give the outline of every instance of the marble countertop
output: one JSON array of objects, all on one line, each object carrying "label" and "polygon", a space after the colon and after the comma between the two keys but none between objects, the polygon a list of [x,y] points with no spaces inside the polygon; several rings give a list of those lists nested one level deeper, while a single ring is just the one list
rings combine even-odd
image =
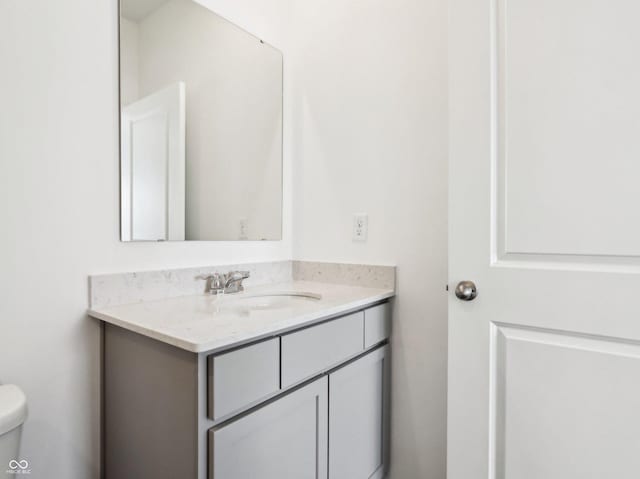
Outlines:
[{"label": "marble countertop", "polygon": [[[362,308],[371,304],[394,296],[394,289],[364,287],[307,281],[293,281],[280,283],[249,287],[242,293],[220,296],[205,294],[185,296],[93,309],[89,310],[90,316],[140,334],[195,353],[208,351],[213,352],[274,335],[317,322],[322,319]],[[301,299],[283,301],[274,308],[264,309],[259,306],[260,299],[251,297],[283,292],[307,292],[322,295],[321,300]]]}]

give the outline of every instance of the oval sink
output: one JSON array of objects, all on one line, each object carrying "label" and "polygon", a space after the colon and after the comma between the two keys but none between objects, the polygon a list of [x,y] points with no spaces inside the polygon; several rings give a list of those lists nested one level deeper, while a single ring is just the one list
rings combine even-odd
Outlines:
[{"label": "oval sink", "polygon": [[240,313],[244,312],[266,310],[284,309],[291,308],[304,303],[319,301],[323,297],[319,294],[308,292],[275,292],[273,293],[267,293],[247,294],[240,296],[226,296],[220,299],[224,300],[217,305],[224,310],[236,311]]},{"label": "oval sink", "polygon": [[321,299],[321,295],[308,292],[279,292],[275,293],[253,294],[237,298],[236,302],[244,308],[255,310],[289,308],[301,303],[308,302],[314,302]]}]

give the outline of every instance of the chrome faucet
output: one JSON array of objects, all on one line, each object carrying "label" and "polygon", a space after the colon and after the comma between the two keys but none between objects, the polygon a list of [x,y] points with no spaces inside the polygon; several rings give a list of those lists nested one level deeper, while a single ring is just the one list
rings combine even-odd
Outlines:
[{"label": "chrome faucet", "polygon": [[207,281],[205,289],[205,292],[213,294],[219,294],[223,293],[228,294],[238,293],[244,290],[242,283],[243,280],[250,277],[250,271],[232,271],[222,275],[216,272],[209,275],[201,275],[196,277],[196,279],[202,279]]},{"label": "chrome faucet", "polygon": [[233,271],[228,273],[223,276],[224,280],[224,293],[235,293],[240,292],[244,290],[242,283],[243,280],[250,277],[250,271]]}]

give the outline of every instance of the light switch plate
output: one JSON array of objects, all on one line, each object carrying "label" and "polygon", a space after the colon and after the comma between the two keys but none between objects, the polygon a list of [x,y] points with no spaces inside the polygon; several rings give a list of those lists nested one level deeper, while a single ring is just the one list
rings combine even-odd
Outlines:
[{"label": "light switch plate", "polygon": [[353,218],[353,241],[359,242],[363,242],[367,241],[368,233],[368,214],[355,214]]}]

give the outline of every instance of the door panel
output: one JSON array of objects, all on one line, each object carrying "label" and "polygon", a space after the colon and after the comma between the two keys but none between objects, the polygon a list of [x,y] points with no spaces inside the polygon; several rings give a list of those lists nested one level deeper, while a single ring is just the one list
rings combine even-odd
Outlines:
[{"label": "door panel", "polygon": [[329,479],[368,479],[374,477],[382,477],[386,463],[386,437],[387,431],[386,416],[388,407],[386,393],[388,386],[388,367],[386,355],[388,347],[384,346],[329,375],[330,392],[329,405]]},{"label": "door panel", "polygon": [[586,2],[578,0],[499,0],[497,6],[497,64],[498,160],[502,175],[500,189],[504,212],[501,227],[507,253],[590,255],[638,255],[640,251],[640,228],[630,218],[637,217],[632,207],[638,199],[637,179],[640,175],[638,132],[640,128],[640,95],[637,90],[640,79],[640,58],[637,53],[640,36],[636,21],[640,13],[639,2],[597,0]]},{"label": "door panel", "polygon": [[180,82],[147,96],[122,108],[121,129],[121,240],[128,241],[185,240],[185,141],[186,135],[185,108],[185,84]]},{"label": "door panel", "polygon": [[167,146],[168,124],[166,112],[160,110],[152,113],[142,118],[132,120],[130,125],[131,137],[131,232],[132,240],[167,239],[167,177],[168,157]]},{"label": "door panel", "polygon": [[640,399],[640,387],[632,379],[639,374],[640,306],[634,299],[640,286],[640,232],[634,205],[639,202],[640,144],[636,139],[640,124],[640,58],[635,50],[640,38],[634,20],[640,13],[640,4],[633,2],[522,0],[450,0],[450,177],[449,291],[461,280],[474,280],[479,296],[471,302],[458,301],[451,292],[449,310],[448,478],[453,479],[530,479],[602,477],[632,477],[638,471],[638,442],[632,434],[640,425],[633,407]]},{"label": "door panel", "polygon": [[492,395],[495,457],[495,477],[560,479],[574,477],[600,479],[604,477],[635,478],[640,467],[640,416],[637,412],[640,401],[640,388],[628,378],[640,377],[640,344],[615,339],[574,335],[558,331],[493,325],[494,359],[491,373],[496,379]]},{"label": "door panel", "polygon": [[243,417],[219,428],[209,430],[209,459],[211,479],[245,479],[250,478],[273,479],[293,478],[300,479],[327,479],[328,378],[324,377]]}]

